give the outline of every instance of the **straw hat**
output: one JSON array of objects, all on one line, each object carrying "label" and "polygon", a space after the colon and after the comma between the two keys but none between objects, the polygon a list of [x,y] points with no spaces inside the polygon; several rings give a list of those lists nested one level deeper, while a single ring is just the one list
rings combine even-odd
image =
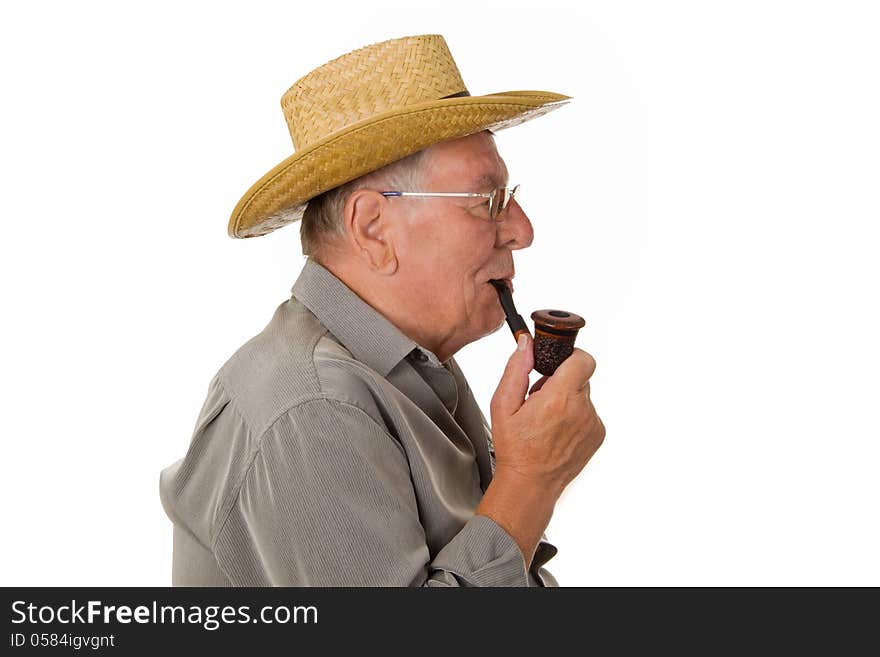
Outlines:
[{"label": "straw hat", "polygon": [[345,54],[303,76],[282,96],[281,103],[295,151],[251,186],[235,207],[227,228],[231,238],[258,237],[301,218],[309,199],[431,145],[489,129],[497,131],[540,116],[568,102],[569,96],[543,91],[510,91],[471,97],[442,35],[421,35],[380,42]]}]

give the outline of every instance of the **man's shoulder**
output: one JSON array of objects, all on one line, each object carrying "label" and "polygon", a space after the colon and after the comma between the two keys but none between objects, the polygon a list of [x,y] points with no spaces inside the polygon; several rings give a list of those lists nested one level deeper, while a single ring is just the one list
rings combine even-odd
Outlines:
[{"label": "man's shoulder", "polygon": [[357,406],[381,422],[381,416],[375,398],[382,377],[354,357],[302,303],[292,297],[279,305],[266,327],[236,350],[216,374],[221,383],[235,401],[239,411],[255,435],[259,435],[283,414],[299,404],[321,398]]}]

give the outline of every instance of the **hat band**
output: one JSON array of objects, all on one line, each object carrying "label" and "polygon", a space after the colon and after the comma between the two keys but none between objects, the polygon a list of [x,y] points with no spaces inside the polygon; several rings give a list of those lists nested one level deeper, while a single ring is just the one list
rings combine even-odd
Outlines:
[{"label": "hat band", "polygon": [[470,96],[470,93],[466,90],[459,92],[449,95],[442,97],[441,98],[441,99],[445,99]]}]

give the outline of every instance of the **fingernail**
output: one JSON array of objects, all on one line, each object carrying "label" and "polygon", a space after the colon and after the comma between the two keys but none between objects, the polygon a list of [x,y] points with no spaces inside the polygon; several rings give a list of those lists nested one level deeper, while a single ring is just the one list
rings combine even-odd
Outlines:
[{"label": "fingernail", "polygon": [[519,336],[517,350],[520,351],[524,351],[527,349],[528,341],[528,336],[524,333]]}]

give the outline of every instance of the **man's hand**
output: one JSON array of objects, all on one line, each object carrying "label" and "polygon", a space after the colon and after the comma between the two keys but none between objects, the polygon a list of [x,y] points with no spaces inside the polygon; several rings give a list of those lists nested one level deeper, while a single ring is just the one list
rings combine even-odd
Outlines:
[{"label": "man's hand", "polygon": [[523,336],[525,341],[510,358],[491,402],[492,430],[496,467],[493,479],[476,510],[478,514],[488,516],[507,531],[520,547],[527,568],[531,562],[537,544],[551,517],[556,502],[567,484],[576,477],[603,442],[606,430],[590,399],[590,379],[595,369],[595,360],[586,352],[576,349],[557,369],[551,377],[543,377],[535,385],[530,396],[526,399],[530,373],[533,367],[533,344],[530,336]]},{"label": "man's hand", "polygon": [[605,434],[605,428],[590,399],[590,379],[597,365],[591,354],[576,348],[551,377],[544,377],[536,383],[527,400],[528,377],[533,365],[533,351],[531,338],[527,335],[525,349],[518,348],[510,358],[491,403],[492,432],[495,450],[496,470],[511,470],[546,491],[552,491],[559,495],[568,483],[575,478],[602,444]]}]

